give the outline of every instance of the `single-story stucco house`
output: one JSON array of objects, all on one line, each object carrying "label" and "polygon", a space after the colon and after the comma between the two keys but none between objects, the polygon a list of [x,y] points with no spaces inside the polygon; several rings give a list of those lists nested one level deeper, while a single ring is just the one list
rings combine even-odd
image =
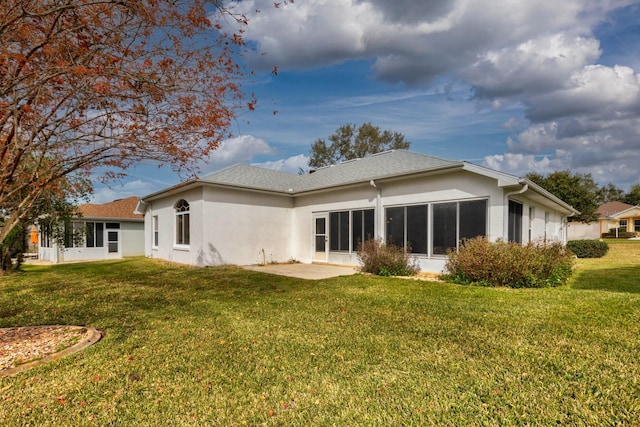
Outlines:
[{"label": "single-story stucco house", "polygon": [[64,244],[58,244],[42,226],[39,231],[39,259],[58,263],[72,261],[100,260],[144,255],[144,215],[133,213],[140,200],[136,197],[130,197],[103,204],[83,204],[78,207],[79,216],[69,224],[65,224],[66,232]]},{"label": "single-story stucco house", "polygon": [[618,201],[603,203],[596,211],[599,216],[598,220],[590,223],[576,222],[569,223],[568,236],[568,240],[589,239],[597,239],[607,235],[615,237],[626,236],[626,238],[633,237],[640,237],[640,206],[636,206]]},{"label": "single-story stucco house", "polygon": [[545,239],[566,242],[567,216],[577,213],[575,209],[530,181],[466,162],[446,160],[403,150],[394,150],[318,169],[312,173],[299,175],[239,164],[143,197],[136,211],[145,215],[145,254],[150,257],[199,266],[230,264],[246,265],[290,261],[358,265],[356,251],[359,241],[374,238],[411,248],[423,271],[440,272],[444,267],[447,251],[456,248],[463,239],[484,235],[493,241],[500,239],[523,242]]}]

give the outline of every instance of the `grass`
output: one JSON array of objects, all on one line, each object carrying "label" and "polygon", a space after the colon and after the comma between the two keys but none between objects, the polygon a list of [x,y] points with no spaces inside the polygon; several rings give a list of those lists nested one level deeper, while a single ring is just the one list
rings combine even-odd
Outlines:
[{"label": "grass", "polygon": [[358,275],[321,281],[309,281],[273,276],[232,267],[197,269],[138,258],[99,263],[25,267],[26,272],[0,278],[0,327],[46,324],[76,324],[96,327],[106,332],[103,341],[80,353],[0,381],[0,425],[477,425],[638,425],[640,419],[640,244],[614,244],[605,259],[577,260],[577,273],[570,287],[523,290],[486,288]]}]

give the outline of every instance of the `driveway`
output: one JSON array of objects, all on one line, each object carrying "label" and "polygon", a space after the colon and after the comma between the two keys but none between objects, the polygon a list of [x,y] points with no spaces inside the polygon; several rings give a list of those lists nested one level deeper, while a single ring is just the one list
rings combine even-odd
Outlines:
[{"label": "driveway", "polygon": [[322,264],[311,264],[296,263],[292,264],[270,264],[262,266],[252,265],[243,267],[249,270],[272,274],[311,280],[317,280],[340,276],[351,275],[358,272],[357,268],[350,266],[341,266]]}]

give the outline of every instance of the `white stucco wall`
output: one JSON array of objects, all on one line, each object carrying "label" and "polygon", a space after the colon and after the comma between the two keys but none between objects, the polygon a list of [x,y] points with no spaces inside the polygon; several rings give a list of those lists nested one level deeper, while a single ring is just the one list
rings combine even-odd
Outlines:
[{"label": "white stucco wall", "polygon": [[198,265],[239,264],[256,264],[288,261],[293,257],[292,246],[293,199],[287,195],[277,196],[254,192],[236,191],[220,188],[207,187],[203,193],[206,201],[202,228],[205,245],[199,255]]},{"label": "white stucco wall", "polygon": [[[488,204],[487,231],[489,240],[506,239],[507,203],[508,197],[523,204],[522,243],[544,239],[566,241],[566,228],[563,214],[541,204],[539,196],[527,197],[531,193],[516,194],[499,187],[496,179],[464,171],[385,182],[369,183],[294,197],[209,186],[192,189],[151,201],[145,216],[145,253],[149,256],[192,265],[254,264],[295,260],[306,263],[314,263],[314,218],[336,211],[374,209],[376,237],[385,237],[385,209],[389,207],[431,203],[486,199]],[[175,203],[184,198],[190,205],[191,238],[189,246],[175,246]],[[422,271],[441,272],[447,259],[441,255],[416,255]],[[339,264],[358,265],[356,253],[328,251],[326,262]],[[159,245],[153,248],[153,218],[157,214],[159,222]]]},{"label": "white stucco wall", "polygon": [[[192,190],[169,196],[153,201],[145,214],[145,254],[150,257],[186,264],[198,265],[194,253],[202,248],[202,231],[194,232],[196,225],[202,225],[203,197],[202,199],[203,188]],[[181,198],[189,202],[190,212],[191,233],[189,246],[180,246],[175,244],[175,205]],[[153,246],[153,216],[158,216],[158,236],[159,246]]]},{"label": "white stucco wall", "polygon": [[107,252],[106,244],[105,242],[105,247],[93,248],[65,248],[61,249],[60,254],[60,262],[98,260],[107,259],[109,255]]},{"label": "white stucco wall", "polygon": [[[287,261],[292,258],[292,236],[291,229],[293,210],[293,200],[288,196],[275,196],[254,192],[227,189],[215,187],[207,187],[188,191],[153,201],[145,216],[145,227],[147,234],[145,241],[147,255],[176,262],[200,266],[230,264],[252,264]],[[186,246],[175,245],[175,203],[181,199],[186,200],[190,205],[190,244]],[[159,247],[153,247],[153,218],[158,215],[159,229]]]},{"label": "white stucco wall", "polygon": [[[59,263],[59,252],[57,246],[51,247],[42,247],[40,246],[38,250],[38,256],[40,260],[47,261],[54,263]],[[38,239],[41,243],[42,238]]]},{"label": "white stucco wall", "polygon": [[120,236],[121,240],[121,253],[123,257],[134,256],[142,256],[145,252],[145,237],[144,224],[141,222],[131,222],[127,221],[125,222],[121,222],[121,232]]},{"label": "white stucco wall", "polygon": [[573,222],[569,223],[568,228],[568,240],[593,239],[597,239],[601,238],[600,223],[597,221],[591,223]]},{"label": "white stucco wall", "polygon": [[566,216],[562,213],[555,210],[547,205],[544,205],[523,195],[519,194],[509,198],[523,205],[522,232],[521,240],[524,244],[530,241],[535,242],[544,241],[542,240],[566,243],[567,239],[567,223]]}]

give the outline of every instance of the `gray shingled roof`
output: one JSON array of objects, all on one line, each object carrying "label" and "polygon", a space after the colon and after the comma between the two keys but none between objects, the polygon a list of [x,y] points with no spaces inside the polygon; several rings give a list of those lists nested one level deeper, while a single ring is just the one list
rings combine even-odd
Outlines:
[{"label": "gray shingled roof", "polygon": [[425,172],[442,168],[460,166],[461,162],[446,160],[422,154],[400,150],[393,150],[321,168],[310,174],[299,175],[240,164],[209,174],[198,180],[202,182],[268,191],[295,193],[318,190],[327,188],[416,173]]},{"label": "gray shingled roof", "polygon": [[294,174],[241,164],[236,165],[220,170],[204,176],[198,180],[202,182],[268,191],[285,192],[293,188],[295,183],[299,176]]}]

